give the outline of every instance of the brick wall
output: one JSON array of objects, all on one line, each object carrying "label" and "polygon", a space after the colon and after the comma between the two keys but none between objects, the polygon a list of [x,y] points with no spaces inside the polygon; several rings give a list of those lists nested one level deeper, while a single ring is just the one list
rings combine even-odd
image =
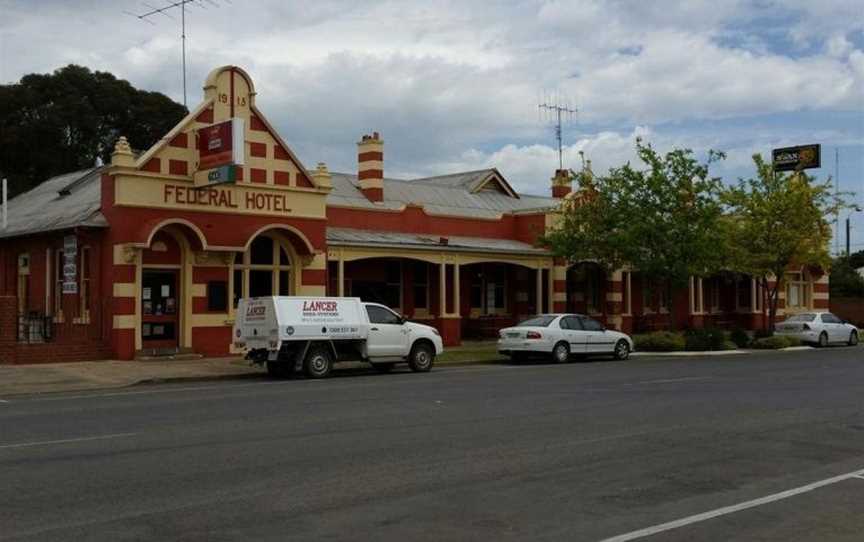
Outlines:
[{"label": "brick wall", "polygon": [[830,297],[830,310],[835,314],[841,318],[851,322],[860,328],[864,327],[864,298],[852,298]]}]

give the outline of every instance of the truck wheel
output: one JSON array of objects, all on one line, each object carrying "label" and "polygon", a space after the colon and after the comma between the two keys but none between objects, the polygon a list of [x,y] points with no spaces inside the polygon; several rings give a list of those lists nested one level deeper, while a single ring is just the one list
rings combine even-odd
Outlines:
[{"label": "truck wheel", "polygon": [[291,373],[291,366],[289,363],[281,362],[274,362],[268,361],[266,364],[268,375],[271,377],[280,379],[289,377]]},{"label": "truck wheel", "polygon": [[409,356],[408,363],[411,370],[415,372],[426,372],[430,371],[433,364],[435,355],[432,346],[425,342],[418,342],[413,347]]},{"label": "truck wheel", "polygon": [[388,373],[392,371],[396,363],[387,363],[372,363],[372,367],[379,373]]},{"label": "truck wheel", "polygon": [[308,352],[304,361],[304,371],[307,377],[316,379],[328,377],[332,369],[333,363],[332,355],[328,348],[321,346],[313,346]]}]

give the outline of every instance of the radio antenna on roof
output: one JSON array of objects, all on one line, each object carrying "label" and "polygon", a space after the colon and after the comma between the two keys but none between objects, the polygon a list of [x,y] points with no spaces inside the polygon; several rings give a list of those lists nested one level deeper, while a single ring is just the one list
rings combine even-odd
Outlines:
[{"label": "radio antenna on roof", "polygon": [[[146,2],[142,2],[142,5],[149,10],[141,13],[136,13],[125,11],[123,12],[149,24],[155,24],[149,19],[157,15],[163,15],[172,20],[176,20],[169,12],[179,7],[181,22],[182,75],[183,95],[183,103],[188,109],[187,102],[187,93],[186,48],[186,4],[192,5],[206,10],[205,0],[166,0],[166,5],[162,7],[155,6]],[[219,7],[219,4],[214,0],[206,0],[206,3],[213,7]]]},{"label": "radio antenna on roof", "polygon": [[574,119],[578,110],[559,98],[553,99],[544,99],[542,103],[538,104],[538,111],[541,116],[546,118],[555,122],[555,134],[558,146],[559,164],[559,169],[563,170],[562,129],[562,123]]}]

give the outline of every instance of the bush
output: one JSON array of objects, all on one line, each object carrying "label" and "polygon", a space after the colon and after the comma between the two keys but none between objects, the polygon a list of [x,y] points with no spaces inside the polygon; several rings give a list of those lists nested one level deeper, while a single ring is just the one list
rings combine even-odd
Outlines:
[{"label": "bush", "polygon": [[735,344],[739,348],[744,348],[748,346],[751,340],[749,335],[744,329],[740,328],[736,328],[732,330],[729,338],[731,342]]},{"label": "bush", "polygon": [[662,352],[669,351],[681,351],[685,349],[686,342],[684,337],[679,334],[666,331],[659,331],[646,334],[638,335],[633,336],[636,351]]},{"label": "bush", "polygon": [[800,341],[797,338],[778,335],[765,337],[754,340],[750,347],[756,349],[780,349],[800,345]]},{"label": "bush", "polygon": [[726,335],[724,331],[714,328],[706,328],[702,329],[692,329],[687,331],[685,335],[685,349],[691,351],[702,351],[723,350],[726,339]]},{"label": "bush", "polygon": [[724,341],[724,342],[722,350],[737,350],[739,347],[736,343],[730,340]]},{"label": "bush", "polygon": [[772,332],[766,329],[757,329],[754,333],[754,339],[756,340],[773,336]]}]

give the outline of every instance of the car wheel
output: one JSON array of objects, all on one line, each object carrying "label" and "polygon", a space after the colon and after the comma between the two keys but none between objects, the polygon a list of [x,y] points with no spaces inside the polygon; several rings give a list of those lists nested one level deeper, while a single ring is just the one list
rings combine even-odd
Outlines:
[{"label": "car wheel", "polygon": [[415,372],[427,372],[431,370],[435,356],[433,348],[427,342],[419,342],[414,345],[409,356],[408,364],[411,370]]},{"label": "car wheel", "polygon": [[392,371],[396,363],[387,363],[371,363],[374,370],[380,373],[388,373]]},{"label": "car wheel", "polygon": [[552,358],[555,363],[567,363],[570,358],[570,349],[568,344],[564,342],[559,342],[554,346],[552,353]]},{"label": "car wheel", "polygon": [[857,331],[853,330],[850,334],[849,340],[848,343],[849,346],[855,346],[857,345],[859,340]]},{"label": "car wheel", "polygon": [[316,379],[325,378],[329,375],[332,370],[333,365],[333,361],[331,353],[327,347],[323,346],[315,346],[310,349],[304,361],[304,371],[307,377]]},{"label": "car wheel", "polygon": [[629,357],[630,351],[629,345],[626,340],[620,339],[616,344],[613,355],[615,360],[625,360]]},{"label": "car wheel", "polygon": [[827,347],[828,345],[828,337],[827,333],[823,331],[820,335],[818,343],[819,347]]}]

